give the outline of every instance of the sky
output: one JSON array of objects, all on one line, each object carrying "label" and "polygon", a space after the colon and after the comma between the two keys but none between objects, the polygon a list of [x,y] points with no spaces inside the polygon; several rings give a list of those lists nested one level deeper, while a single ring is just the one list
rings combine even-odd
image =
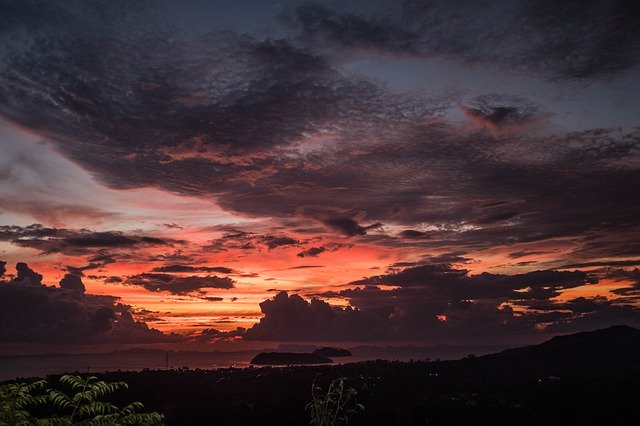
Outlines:
[{"label": "sky", "polygon": [[356,1],[352,2],[260,1],[4,1],[0,3],[0,337],[5,352],[152,344],[237,348],[273,342],[524,344],[555,335],[621,324],[640,326],[640,95],[640,3],[633,1]]}]

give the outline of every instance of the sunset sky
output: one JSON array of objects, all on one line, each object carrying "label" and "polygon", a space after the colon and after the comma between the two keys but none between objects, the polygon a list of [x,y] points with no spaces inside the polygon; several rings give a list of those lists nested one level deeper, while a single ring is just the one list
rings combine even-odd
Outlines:
[{"label": "sunset sky", "polygon": [[552,335],[621,324],[640,326],[640,1],[366,1],[313,3],[294,1],[0,1],[0,341],[6,351],[96,345],[187,344],[232,347],[265,342],[528,343]]}]

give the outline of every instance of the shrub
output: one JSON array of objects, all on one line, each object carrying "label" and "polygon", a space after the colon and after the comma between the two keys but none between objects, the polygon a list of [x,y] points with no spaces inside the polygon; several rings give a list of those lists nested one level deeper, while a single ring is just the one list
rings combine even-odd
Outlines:
[{"label": "shrub", "polygon": [[315,385],[315,378],[312,387],[312,401],[305,407],[310,413],[311,419],[310,424],[314,426],[329,426],[346,425],[355,414],[364,411],[364,406],[356,402],[357,391],[350,387],[345,390],[345,378],[340,378],[335,380],[330,384],[325,394],[321,387]]},{"label": "shrub", "polygon": [[[147,413],[139,412],[145,407],[139,402],[134,402],[122,408],[101,399],[118,391],[129,388],[125,382],[106,383],[92,376],[85,379],[80,376],[72,375],[65,375],[60,378],[60,384],[72,392],[68,393],[61,390],[46,387],[48,382],[42,380],[30,384],[20,383],[0,385],[0,425],[39,425],[43,426],[58,425],[160,425],[165,421],[163,415],[155,412]],[[54,411],[48,418],[35,418],[30,410],[41,408],[46,405],[52,406]]]}]

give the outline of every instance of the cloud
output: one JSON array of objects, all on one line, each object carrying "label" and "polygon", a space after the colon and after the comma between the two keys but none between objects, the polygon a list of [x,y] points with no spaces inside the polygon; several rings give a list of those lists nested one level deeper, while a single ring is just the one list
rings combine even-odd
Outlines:
[{"label": "cloud", "polygon": [[64,344],[137,343],[172,342],[180,340],[179,336],[164,334],[157,330],[149,328],[145,323],[134,320],[131,314],[131,307],[120,303],[116,297],[87,294],[80,277],[67,274],[60,282],[60,287],[46,286],[41,284],[41,275],[36,273],[23,263],[18,263],[16,267],[18,274],[16,279],[8,282],[0,282],[0,342],[30,342]]},{"label": "cloud", "polygon": [[508,69],[533,72],[550,79],[584,79],[595,78],[620,72],[636,65],[640,50],[640,28],[637,24],[640,8],[632,1],[601,2],[597,1],[564,1],[561,7],[542,0],[501,3],[482,1],[451,2],[441,1],[404,1],[398,6],[366,13],[340,12],[323,5],[308,3],[296,8],[282,18],[297,34],[299,42],[310,47],[324,46],[326,52],[335,49],[365,49],[397,54],[425,57],[442,56],[455,58],[462,62],[473,63],[498,64]]},{"label": "cloud", "polygon": [[261,240],[270,250],[279,247],[287,246],[296,245],[300,244],[300,241],[291,237],[285,236],[279,236],[267,235],[263,237],[262,236]]},{"label": "cloud", "polygon": [[229,331],[221,331],[216,329],[210,328],[205,329],[199,334],[193,336],[194,340],[198,342],[202,342],[213,343],[222,340],[233,340],[237,338],[245,332],[245,328],[240,327],[235,330]]},{"label": "cloud", "polygon": [[130,285],[140,286],[150,291],[166,291],[175,294],[186,294],[206,288],[227,289],[233,288],[235,281],[228,277],[210,276],[178,276],[170,274],[158,273],[144,273],[127,277],[124,283]]},{"label": "cloud", "polygon": [[469,120],[491,131],[496,137],[505,131],[512,131],[519,130],[525,125],[537,122],[543,117],[538,108],[527,100],[516,96],[508,96],[495,94],[479,95],[472,99],[468,104],[460,107]]},{"label": "cloud", "polygon": [[29,268],[27,264],[23,262],[18,262],[16,265],[16,269],[17,273],[16,277],[11,280],[11,283],[24,286],[31,286],[36,287],[42,285],[43,276],[30,268]]},{"label": "cloud", "polygon": [[[552,239],[571,239],[577,252],[567,257],[611,257],[640,251],[629,238],[640,225],[633,212],[639,201],[626,195],[640,189],[638,131],[604,129],[539,136],[509,133],[498,139],[484,132],[465,132],[443,119],[442,113],[458,103],[458,98],[431,99],[393,92],[374,81],[332,67],[331,50],[322,49],[327,43],[427,55],[453,55],[472,62],[493,61],[517,69],[538,70],[546,76],[592,78],[626,68],[618,37],[634,37],[633,6],[589,4],[581,9],[572,1],[555,22],[546,19],[544,3],[515,2],[512,7],[471,3],[462,15],[448,2],[405,2],[395,15],[351,15],[308,4],[292,12],[299,39],[264,40],[230,32],[217,32],[190,38],[158,27],[147,32],[125,27],[88,26],[72,14],[52,17],[24,51],[18,43],[0,67],[0,115],[51,140],[55,148],[114,188],[155,187],[173,192],[210,198],[225,210],[250,217],[303,221],[302,227],[315,230],[319,225],[343,235],[368,239],[384,246],[471,252],[497,246],[531,244]],[[546,114],[526,98],[490,93],[473,99],[464,106],[475,119],[502,129],[534,122]],[[279,227],[277,234],[232,233],[212,241],[206,251],[270,249],[296,245],[297,237]],[[162,244],[136,235],[80,235],[73,252],[81,252],[89,244]],[[54,241],[17,241],[45,251],[64,249]],[[382,223],[403,229],[392,235],[366,233]],[[529,22],[534,34],[526,39],[520,32],[522,21]],[[600,41],[615,48],[605,58]],[[621,31],[603,31],[614,23],[623,25]],[[611,19],[594,28],[586,22],[600,22],[605,16]],[[571,17],[593,17],[595,21],[575,20]],[[552,41],[541,35],[559,33]],[[495,21],[506,23],[495,32]]]},{"label": "cloud", "polygon": [[[138,247],[167,246],[184,243],[181,241],[142,235],[126,235],[122,232],[116,231],[97,232],[84,229],[77,230],[60,228],[48,228],[36,223],[25,227],[0,225],[0,241],[8,241],[15,245],[36,249],[44,253],[85,254],[91,253],[96,249],[129,249]],[[105,258],[101,260],[102,264],[110,263],[114,258]]]},{"label": "cloud", "polygon": [[85,293],[85,287],[82,281],[80,276],[71,274],[67,274],[60,280],[59,284],[60,288],[70,290],[76,293]]},{"label": "cloud", "polygon": [[[562,290],[598,283],[597,278],[582,271],[569,271],[543,270],[511,275],[492,274],[486,272],[476,275],[469,275],[467,270],[453,268],[447,264],[429,264],[420,266],[410,267],[392,273],[370,277],[350,283],[352,285],[378,286],[383,285],[417,289],[423,297],[430,297],[436,300],[488,300],[515,301],[546,300],[559,295]],[[349,297],[356,303],[359,296],[359,290],[345,290],[339,294]]]},{"label": "cloud", "polygon": [[153,272],[174,273],[202,272],[207,272],[209,273],[214,272],[226,274],[230,274],[236,272],[232,269],[227,267],[223,267],[219,266],[215,267],[193,265],[171,264],[158,267],[152,269]]},{"label": "cloud", "polygon": [[316,257],[326,251],[326,247],[311,247],[311,248],[304,250],[296,255],[299,257],[303,257],[301,258],[308,257]]},{"label": "cloud", "polygon": [[250,340],[345,340],[369,334],[371,338],[382,337],[376,323],[378,319],[372,316],[363,315],[350,308],[337,308],[315,298],[308,302],[298,295],[289,295],[283,291],[277,294],[271,299],[266,300],[259,305],[265,317],[244,333],[243,338]]},{"label": "cloud", "polygon": [[316,257],[323,253],[330,252],[334,252],[344,247],[349,247],[344,244],[336,243],[327,243],[317,247],[311,247],[302,251],[297,254],[297,256],[302,258],[307,257]]},{"label": "cloud", "polygon": [[353,236],[366,235],[368,230],[380,228],[382,225],[381,223],[377,223],[367,226],[362,226],[356,221],[349,218],[339,217],[325,220],[324,223],[331,228],[336,230],[340,232],[346,236]]},{"label": "cloud", "polygon": [[640,321],[640,311],[600,296],[590,298],[580,297],[563,302],[554,299],[564,290],[594,284],[598,280],[583,271],[561,271],[549,270],[510,275],[488,274],[469,275],[467,271],[443,263],[408,267],[401,270],[349,283],[360,287],[322,293],[316,296],[347,299],[349,307],[332,306],[317,297],[307,301],[299,295],[282,292],[260,304],[264,317],[244,334],[245,339],[256,340],[428,340],[504,338],[514,342],[525,336],[540,335],[541,326],[548,327],[547,333],[561,327],[573,331],[583,330],[589,316],[593,328],[598,327],[597,318],[601,318],[604,312],[623,312],[635,321]]},{"label": "cloud", "polygon": [[[397,334],[398,338],[430,337],[467,332],[516,333],[553,318],[571,321],[596,313],[579,311],[593,301],[577,302],[563,310],[552,299],[565,290],[594,282],[590,273],[545,268],[625,261],[640,254],[638,198],[628,196],[640,190],[639,134],[637,130],[595,129],[573,132],[551,129],[539,134],[521,132],[523,126],[538,122],[548,114],[528,99],[497,93],[481,94],[461,106],[468,118],[499,133],[501,137],[447,120],[445,113],[461,104],[459,94],[436,99],[396,91],[338,65],[342,55],[361,49],[428,58],[440,56],[478,65],[490,64],[552,80],[601,81],[638,65],[638,5],[627,2],[568,2],[561,7],[540,1],[467,2],[464,13],[453,3],[408,1],[385,13],[345,13],[309,3],[293,10],[288,18],[296,37],[270,40],[229,31],[190,36],[150,23],[144,7],[118,2],[98,6],[78,5],[76,11],[62,5],[11,5],[0,20],[0,31],[6,40],[0,65],[0,116],[51,142],[52,148],[92,173],[100,182],[117,189],[148,187],[210,199],[228,212],[273,223],[269,231],[215,227],[220,234],[201,249],[204,253],[295,249],[299,257],[315,257],[335,247],[318,242],[347,237],[353,241],[405,251],[424,261],[396,265],[388,273],[361,280],[336,295],[349,300],[353,309],[337,308],[287,295],[266,304],[265,321],[248,336],[277,336],[278,313],[311,325],[317,336],[366,339]],[[86,265],[66,268],[76,276],[148,247],[175,247],[184,241],[126,232],[30,226],[0,226],[0,240],[46,253],[90,256]],[[196,266],[190,252],[177,249],[172,253],[147,255],[145,260],[163,263],[148,273],[127,277],[127,284],[184,295],[205,288],[231,288],[234,281],[227,277],[178,274],[231,273],[221,266]],[[542,253],[539,244],[560,241],[572,250],[539,271],[513,275],[472,274],[449,263],[465,263],[481,250],[509,250],[514,258]],[[38,287],[38,274],[24,268],[18,281]],[[508,302],[520,309],[548,306],[544,313],[515,313]],[[634,313],[614,302],[607,315]],[[283,331],[283,335],[301,336],[302,330]],[[632,297],[635,290],[618,290],[623,297]],[[79,287],[76,278],[67,279],[64,285]],[[119,282],[105,275],[104,282]]]}]

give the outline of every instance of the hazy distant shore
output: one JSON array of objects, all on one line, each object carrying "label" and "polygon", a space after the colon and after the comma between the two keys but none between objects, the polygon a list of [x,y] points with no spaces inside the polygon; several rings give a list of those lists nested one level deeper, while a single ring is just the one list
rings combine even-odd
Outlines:
[{"label": "hazy distant shore", "polygon": [[[211,351],[207,352],[191,351],[167,351],[159,349],[147,349],[140,348],[99,353],[83,354],[67,354],[63,353],[13,356],[0,356],[0,380],[10,380],[21,377],[42,377],[52,374],[59,374],[75,372],[92,373],[114,371],[140,371],[144,369],[156,370],[189,368],[194,369],[214,369],[230,367],[246,367],[254,356],[263,351],[271,351],[275,349],[231,351]],[[350,348],[354,356],[334,359],[334,363],[356,362],[379,359],[395,360],[426,359],[458,359],[470,354],[481,355],[498,351],[505,348],[498,346],[461,346],[449,345],[427,346],[373,346],[364,345]],[[299,352],[315,348],[316,346],[282,345],[277,349]]]}]

